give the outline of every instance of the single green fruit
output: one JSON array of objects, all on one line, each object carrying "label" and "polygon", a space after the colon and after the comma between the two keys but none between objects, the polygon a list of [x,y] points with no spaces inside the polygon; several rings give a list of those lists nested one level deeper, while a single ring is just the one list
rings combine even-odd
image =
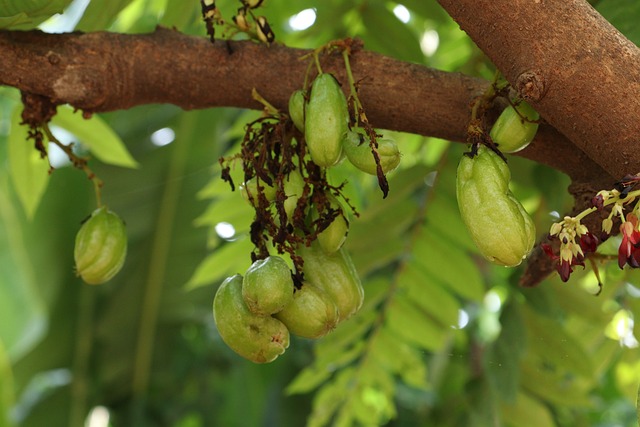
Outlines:
[{"label": "single green fruit", "polygon": [[[521,101],[516,107],[509,105],[500,115],[494,124],[490,132],[490,137],[502,152],[507,153],[511,153],[519,151],[525,148],[533,139],[538,129],[538,123],[533,122],[539,119],[539,115],[528,103]],[[526,121],[521,117],[524,117],[531,121]]]},{"label": "single green fruit", "polygon": [[346,99],[336,79],[330,74],[324,73],[317,76],[312,85],[308,103],[305,110],[305,123],[304,121],[306,143],[313,162],[322,167],[331,167],[341,159],[342,145],[342,140],[348,129],[347,127],[349,118]]},{"label": "single green fruit", "polygon": [[217,290],[213,304],[213,313],[215,322],[220,335],[224,342],[239,355],[256,363],[269,363],[285,352],[289,345],[290,336],[287,328],[282,322],[270,316],[262,317],[251,313],[245,304],[242,295],[242,288],[243,280],[241,275],[237,274],[226,279]]},{"label": "single green fruit", "polygon": [[305,281],[310,283],[324,290],[335,302],[339,312],[339,322],[346,320],[358,311],[364,299],[364,292],[361,282],[350,257],[343,247],[334,253],[328,254],[323,251],[318,242],[314,241],[309,247],[302,245],[298,248],[298,253],[304,260],[303,270]]},{"label": "single green fruit", "polygon": [[[355,131],[349,131],[343,141],[343,147],[347,157],[354,166],[364,172],[373,175],[377,175],[377,166],[373,154],[369,145],[369,138]],[[377,150],[380,160],[380,164],[384,174],[392,171],[400,164],[401,155],[397,145],[392,139],[386,138],[377,138],[378,146]]]},{"label": "single green fruit", "polygon": [[287,198],[284,202],[284,208],[288,219],[292,220],[299,199],[302,195],[305,187],[305,182],[302,176],[298,170],[292,170],[288,176],[284,178],[284,182],[283,186],[284,192]]},{"label": "single green fruit", "polygon": [[[245,200],[251,204],[258,205],[258,181],[256,178],[252,178],[239,186],[240,191],[242,196]],[[276,189],[263,181],[260,181],[259,183],[264,195],[269,202],[274,202],[276,194]]]},{"label": "single green fruit", "polygon": [[89,284],[100,284],[109,280],[119,272],[125,261],[127,250],[127,236],[124,222],[116,214],[105,207],[101,207],[95,210],[89,219],[84,222],[76,236],[74,254],[76,269],[76,274]]},{"label": "single green fruit", "polygon": [[[349,223],[346,218],[346,214],[344,209],[338,200],[333,196],[329,195],[328,198],[331,209],[338,211],[339,213],[334,219],[323,231],[318,234],[317,239],[320,246],[326,253],[330,254],[339,250],[346,240],[349,228]],[[319,214],[315,208],[312,211],[314,220],[318,218]]]},{"label": "single green fruit", "polygon": [[457,171],[456,193],[461,216],[470,233],[473,240],[485,258],[496,264],[506,266],[518,266],[532,249],[535,242],[535,226],[531,218],[509,189],[510,173],[508,166],[497,154],[484,146],[480,146],[476,156],[472,158],[465,155],[460,162]]},{"label": "single green fruit", "polygon": [[339,318],[338,308],[333,300],[326,292],[310,283],[304,283],[300,289],[296,290],[292,302],[281,311],[273,316],[286,325],[290,332],[295,335],[306,338],[316,339],[321,337],[332,331],[337,325]]},{"label": "single green fruit", "polygon": [[304,91],[299,89],[299,90],[294,91],[290,97],[288,107],[290,116],[294,124],[299,131],[304,133],[304,110],[305,104]]},{"label": "single green fruit", "polygon": [[276,256],[270,256],[265,259],[255,261],[246,272],[243,280],[242,293],[243,298],[248,308],[253,314],[261,316],[267,316],[279,312],[288,304],[293,300],[294,286],[289,267],[283,258]]}]

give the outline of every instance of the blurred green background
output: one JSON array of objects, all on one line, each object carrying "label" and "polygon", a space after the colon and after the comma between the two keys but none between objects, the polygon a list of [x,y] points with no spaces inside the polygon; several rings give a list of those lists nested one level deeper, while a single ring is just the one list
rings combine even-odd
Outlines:
[{"label": "blurred green background", "polygon": [[[353,221],[347,244],[363,282],[367,298],[361,312],[319,342],[294,338],[287,352],[270,365],[256,365],[239,357],[223,344],[212,321],[211,304],[217,287],[227,275],[245,271],[250,264],[248,230],[253,212],[219,177],[218,157],[236,151],[245,125],[260,113],[227,108],[185,112],[171,105],[152,105],[101,115],[85,122],[69,109],[53,121],[53,132],[62,142],[76,142],[75,149],[92,157],[89,164],[105,183],[102,200],[126,221],[130,245],[124,270],[111,281],[97,288],[83,284],[73,272],[73,243],[80,224],[95,208],[94,188],[82,172],[71,167],[59,150],[50,147],[53,174],[25,140],[25,130],[18,126],[19,92],[10,88],[0,88],[0,278],[0,426],[174,426],[376,426],[634,426],[637,422],[635,402],[640,373],[633,319],[640,313],[640,276],[637,271],[619,270],[615,262],[616,238],[602,247],[598,259],[604,290],[596,298],[597,281],[590,268],[578,270],[569,283],[561,283],[556,274],[532,290],[516,286],[523,268],[507,269],[488,265],[477,253],[459,217],[455,197],[455,170],[464,145],[415,135],[392,133],[404,155],[400,168],[389,176],[392,193],[383,201],[375,180],[343,164],[331,170],[332,181],[349,181],[347,193],[362,215]],[[491,79],[493,66],[434,0],[268,1],[259,12],[267,16],[278,41],[294,47],[314,48],[337,38],[360,37],[367,49],[426,66]],[[37,27],[49,32],[105,30],[128,33],[150,32],[159,24],[205,38],[198,0],[84,0],[20,1],[0,1],[0,26],[12,29]],[[539,237],[571,206],[567,176],[519,157],[509,157],[513,190],[536,220]],[[639,40],[640,3],[633,0],[602,0],[594,6],[637,44]],[[239,6],[237,1],[217,0],[223,16],[230,18]]]}]

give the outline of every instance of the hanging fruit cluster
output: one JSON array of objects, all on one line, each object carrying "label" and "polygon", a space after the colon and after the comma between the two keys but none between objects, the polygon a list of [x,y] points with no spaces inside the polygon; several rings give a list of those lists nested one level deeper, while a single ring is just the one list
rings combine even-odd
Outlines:
[{"label": "hanging fruit cluster", "polygon": [[[359,310],[365,296],[362,285],[348,253],[343,246],[349,230],[349,214],[358,214],[343,193],[344,183],[336,185],[328,182],[327,169],[346,159],[359,169],[377,176],[385,197],[388,190],[385,174],[398,166],[400,155],[396,143],[389,139],[382,139],[370,125],[359,100],[349,65],[349,43],[337,42],[315,52],[313,58],[317,67],[316,76],[307,75],[304,87],[291,94],[288,114],[279,112],[254,91],[254,97],[266,106],[268,114],[249,124],[242,142],[240,153],[220,160],[223,178],[235,189],[230,170],[237,162],[241,162],[244,176],[240,188],[243,198],[254,208],[255,216],[250,228],[250,236],[255,248],[251,254],[252,264],[243,276],[238,274],[227,279],[219,288],[214,299],[213,312],[218,331],[227,345],[243,357],[258,363],[270,362],[283,353],[289,343],[289,333],[306,338],[321,338]],[[332,74],[323,72],[318,56],[325,52],[333,52],[342,49],[351,94],[347,100],[339,81]]]},{"label": "hanging fruit cluster", "polygon": [[473,144],[471,151],[463,156],[458,166],[457,172],[456,193],[461,216],[474,242],[484,257],[495,264],[510,267],[518,266],[531,251],[535,243],[536,233],[534,222],[519,201],[509,189],[511,174],[502,152],[513,153],[526,147],[533,139],[537,131],[539,115],[532,107],[522,100],[509,100],[509,105],[502,112],[488,134],[484,129],[484,124],[478,114],[484,103],[488,103],[500,94],[508,91],[508,86],[499,87],[498,75],[496,81],[477,102],[472,111],[472,118],[469,128],[469,140]]}]

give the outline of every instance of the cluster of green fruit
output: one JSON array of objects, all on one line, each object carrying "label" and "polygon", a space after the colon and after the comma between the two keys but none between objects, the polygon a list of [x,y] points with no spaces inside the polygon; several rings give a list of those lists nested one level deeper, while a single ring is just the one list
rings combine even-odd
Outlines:
[{"label": "cluster of green fruit", "polygon": [[[303,338],[317,339],[332,331],[337,325],[357,312],[363,302],[364,292],[350,257],[343,247],[349,228],[346,211],[339,200],[341,188],[332,186],[326,181],[326,170],[346,158],[359,169],[367,173],[380,176],[396,168],[400,160],[400,153],[394,141],[369,134],[374,131],[350,126],[351,121],[346,98],[337,80],[330,73],[319,73],[307,91],[299,90],[292,94],[289,104],[289,125],[263,123],[253,132],[249,130],[243,146],[243,165],[246,180],[240,187],[242,195],[256,210],[256,218],[252,227],[252,240],[258,249],[253,256],[254,262],[243,276],[239,274],[226,279],[218,289],[213,304],[214,319],[223,341],[238,354],[256,363],[271,362],[288,348],[290,333]],[[269,237],[278,251],[289,253],[293,265],[292,270],[283,257],[270,255],[264,243]]]},{"label": "cluster of green fruit", "polygon": [[[313,162],[319,166],[326,168],[336,165],[345,157],[357,168],[366,173],[377,176],[378,166],[372,149],[371,142],[363,129],[359,128],[349,129],[349,116],[346,98],[339,84],[333,75],[329,73],[321,73],[314,79],[308,95],[302,90],[295,91],[291,96],[289,102],[289,114],[297,129],[304,134],[306,144]],[[378,157],[382,173],[385,174],[395,169],[399,164],[401,155],[395,141],[387,138],[376,139],[374,147]]]},{"label": "cluster of green fruit", "polygon": [[[484,257],[495,264],[511,267],[519,265],[532,249],[535,242],[536,234],[535,226],[530,216],[509,189],[510,171],[504,159],[488,146],[479,145],[461,159],[457,172],[456,193],[461,216],[471,235],[474,242]],[[510,153],[521,150],[531,142],[537,131],[539,114],[529,105],[523,101],[518,104],[508,106],[501,114],[490,131],[491,139],[501,151]]]},{"label": "cluster of green fruit", "polygon": [[243,276],[237,274],[226,279],[218,289],[214,298],[213,311],[215,323],[224,342],[238,354],[256,363],[265,363],[273,361],[289,347],[290,333],[300,337],[314,339],[322,337],[334,329],[337,325],[357,312],[363,302],[364,292],[350,258],[343,248],[333,253],[326,253],[315,241],[310,247],[302,246],[298,249],[304,261],[303,274],[305,281],[297,284],[285,260],[278,256],[271,256],[254,262]]}]

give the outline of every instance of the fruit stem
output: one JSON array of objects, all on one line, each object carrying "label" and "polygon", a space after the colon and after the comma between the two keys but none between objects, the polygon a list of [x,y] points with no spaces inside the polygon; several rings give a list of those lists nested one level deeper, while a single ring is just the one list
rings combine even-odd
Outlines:
[{"label": "fruit stem", "polygon": [[273,115],[275,116],[279,115],[279,110],[270,103],[263,97],[261,96],[255,88],[252,88],[252,95],[253,99],[261,103],[265,108],[265,112],[269,115]]},{"label": "fruit stem", "polygon": [[96,197],[97,207],[102,207],[101,194],[101,189],[104,183],[91,169],[88,165],[87,159],[76,155],[73,151],[73,143],[69,144],[65,144],[61,142],[54,136],[47,123],[43,125],[43,130],[50,142],[54,143],[57,146],[65,153],[75,168],[82,170],[93,183]]}]

